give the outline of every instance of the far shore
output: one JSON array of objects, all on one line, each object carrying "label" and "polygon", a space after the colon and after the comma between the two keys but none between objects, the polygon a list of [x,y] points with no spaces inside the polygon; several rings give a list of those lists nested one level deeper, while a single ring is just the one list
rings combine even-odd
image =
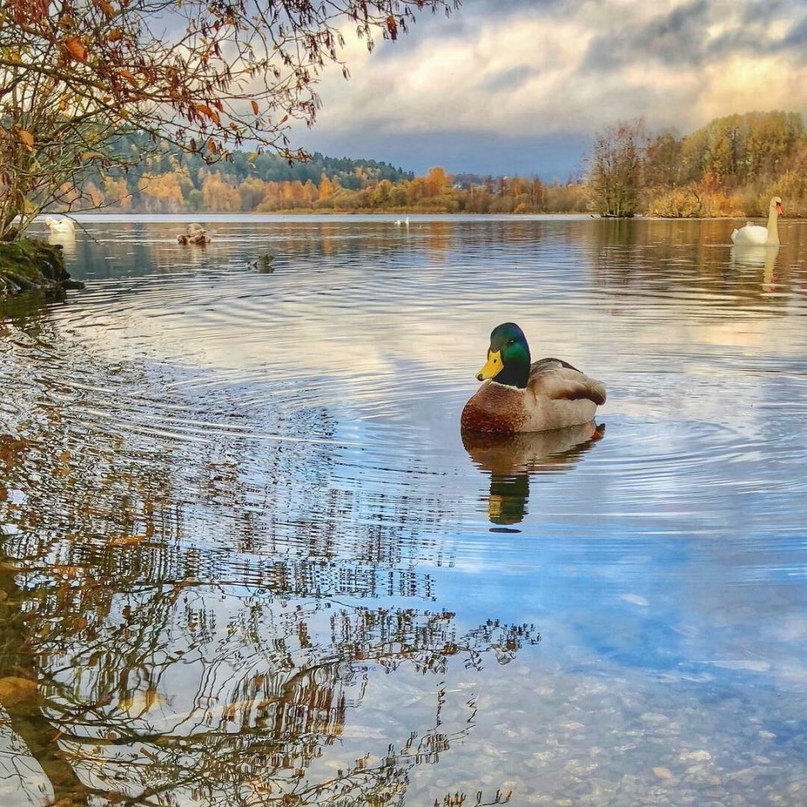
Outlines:
[{"label": "far shore", "polygon": [[[406,227],[404,219],[408,218],[410,225],[418,220],[428,220],[438,218],[498,219],[507,220],[513,219],[536,220],[563,219],[623,221],[638,220],[693,221],[702,220],[737,220],[760,219],[764,216],[725,215],[701,216],[660,216],[640,214],[630,217],[605,216],[583,212],[511,213],[439,212],[398,212],[359,210],[288,210],[268,212],[190,212],[160,213],[113,211],[104,212],[86,211],[67,213],[44,213],[35,220],[44,224],[45,217],[61,216],[78,221],[153,221],[157,220],[182,222],[211,220],[234,221],[246,219],[261,220],[320,217],[325,218],[359,218],[388,220]],[[784,217],[780,220],[791,221],[801,221],[801,217]]]}]

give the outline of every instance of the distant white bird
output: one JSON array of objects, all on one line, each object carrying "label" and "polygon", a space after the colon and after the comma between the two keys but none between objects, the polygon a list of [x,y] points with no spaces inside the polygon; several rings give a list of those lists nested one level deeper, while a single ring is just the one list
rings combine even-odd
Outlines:
[{"label": "distant white bird", "polygon": [[75,225],[73,221],[67,218],[55,219],[49,217],[45,221],[46,226],[48,226],[52,234],[53,233],[71,234],[75,232]]},{"label": "distant white bird", "polygon": [[780,242],[778,231],[778,216],[782,214],[782,205],[780,197],[774,197],[770,200],[767,227],[748,222],[744,227],[734,230],[731,235],[732,242],[737,245],[778,246]]},{"label": "distant white bird", "polygon": [[408,228],[409,226],[409,217],[407,217],[403,220],[396,220],[395,223],[396,226],[404,226]]}]

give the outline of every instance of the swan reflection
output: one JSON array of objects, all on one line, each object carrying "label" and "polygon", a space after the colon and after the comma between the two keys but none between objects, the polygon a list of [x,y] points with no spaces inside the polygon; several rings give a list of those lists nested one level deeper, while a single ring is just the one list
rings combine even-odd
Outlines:
[{"label": "swan reflection", "polygon": [[76,256],[76,236],[74,231],[52,231],[49,234],[47,239],[49,244],[61,246],[65,256],[72,258]]},{"label": "swan reflection", "polygon": [[605,424],[597,425],[592,422],[559,430],[511,435],[503,435],[463,432],[462,437],[464,447],[477,467],[490,475],[490,488],[488,500],[488,515],[491,523],[502,526],[517,524],[523,520],[529,496],[530,476],[537,474],[562,473],[574,467],[585,452],[605,434]]},{"label": "swan reflection", "polygon": [[770,290],[774,281],[775,262],[780,249],[780,246],[750,245],[733,245],[731,249],[731,263],[736,266],[742,266],[758,268],[763,268],[763,275],[762,282],[764,290]]},{"label": "swan reflection", "polygon": [[781,247],[777,246],[753,245],[733,245],[731,249],[731,255],[732,263],[741,265],[757,267],[772,266]]}]

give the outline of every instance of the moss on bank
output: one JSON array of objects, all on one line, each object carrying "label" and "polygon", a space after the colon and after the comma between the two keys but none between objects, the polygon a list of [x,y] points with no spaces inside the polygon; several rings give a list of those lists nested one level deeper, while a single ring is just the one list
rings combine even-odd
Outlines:
[{"label": "moss on bank", "polygon": [[40,240],[22,238],[12,242],[0,242],[0,299],[26,292],[39,293],[47,297],[57,296],[63,293],[65,289],[84,287],[81,282],[72,280],[65,268],[62,250],[59,245],[52,245]]}]

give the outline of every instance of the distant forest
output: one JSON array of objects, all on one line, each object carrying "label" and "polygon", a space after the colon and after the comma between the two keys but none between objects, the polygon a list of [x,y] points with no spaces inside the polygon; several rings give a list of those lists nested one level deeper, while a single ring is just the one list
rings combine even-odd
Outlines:
[{"label": "distant forest", "polygon": [[[140,172],[90,176],[83,190],[94,206],[115,211],[154,213],[344,212],[523,213],[589,212],[607,215],[648,215],[682,217],[761,215],[773,194],[783,196],[787,215],[807,215],[807,136],[803,118],[799,113],[767,112],[721,117],[685,137],[671,131],[649,134],[642,120],[620,123],[598,132],[586,161],[584,177],[546,184],[537,178],[451,175],[438,165],[420,177],[384,162],[327,157],[315,152],[309,161],[291,163],[272,154],[235,152],[231,159],[208,165],[199,157],[183,155],[167,147],[160,155],[147,157]],[[133,154],[144,148],[135,140],[127,140],[121,147]]]}]

